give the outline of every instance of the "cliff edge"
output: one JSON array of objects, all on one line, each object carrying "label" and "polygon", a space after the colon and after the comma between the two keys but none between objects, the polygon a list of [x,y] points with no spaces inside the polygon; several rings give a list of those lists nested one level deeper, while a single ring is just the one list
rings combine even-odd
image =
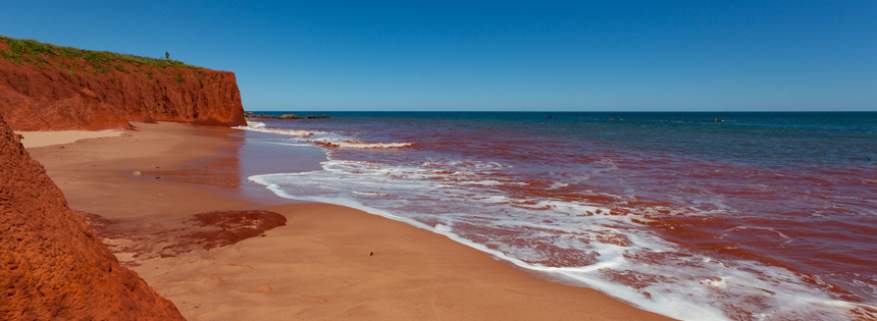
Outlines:
[{"label": "cliff edge", "polygon": [[242,104],[234,73],[217,71],[187,65],[178,61],[156,59],[99,51],[94,51],[50,45],[30,40],[21,40],[0,36],[0,114],[14,130],[104,129],[129,127],[128,121],[168,121],[227,126],[245,125]]},{"label": "cliff edge", "polygon": [[61,192],[46,174],[44,168],[30,157],[15,135],[0,116],[0,320],[18,321],[45,320],[184,320],[173,303],[159,296],[135,273],[119,265],[117,260],[93,233],[82,217],[69,209]]}]

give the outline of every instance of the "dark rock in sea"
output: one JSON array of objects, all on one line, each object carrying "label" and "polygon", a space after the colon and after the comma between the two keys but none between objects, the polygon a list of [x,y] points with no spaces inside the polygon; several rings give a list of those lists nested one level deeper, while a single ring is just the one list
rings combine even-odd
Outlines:
[{"label": "dark rock in sea", "polygon": [[325,119],[330,117],[327,115],[311,115],[301,116],[294,114],[282,114],[278,115],[268,114],[263,114],[251,112],[247,112],[245,116],[249,119],[268,119],[291,120],[314,119]]}]

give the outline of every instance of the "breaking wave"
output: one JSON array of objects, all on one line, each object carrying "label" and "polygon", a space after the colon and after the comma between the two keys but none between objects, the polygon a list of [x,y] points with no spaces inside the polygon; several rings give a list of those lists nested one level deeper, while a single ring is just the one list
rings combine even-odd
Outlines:
[{"label": "breaking wave", "polygon": [[299,139],[301,141],[313,144],[321,147],[332,148],[371,149],[388,149],[412,147],[415,144],[408,142],[364,142],[329,132],[293,129],[273,128],[268,126],[263,122],[247,121],[247,126],[237,126],[233,128],[249,131],[287,136]]},{"label": "breaking wave", "polygon": [[[468,161],[433,161],[414,166],[394,166],[373,162],[330,159],[322,163],[322,170],[298,173],[284,173],[250,176],[250,180],[266,187],[280,197],[298,200],[331,203],[355,208],[441,234],[453,240],[521,267],[601,290],[648,310],[683,320],[845,320],[846,311],[858,308],[855,304],[834,299],[788,270],[751,261],[721,261],[686,251],[656,235],[641,222],[646,219],[635,215],[613,215],[611,210],[585,202],[544,198],[524,198],[512,196],[503,191],[502,186],[525,184],[499,176],[505,166],[499,163]],[[771,311],[748,315],[749,311]]]}]

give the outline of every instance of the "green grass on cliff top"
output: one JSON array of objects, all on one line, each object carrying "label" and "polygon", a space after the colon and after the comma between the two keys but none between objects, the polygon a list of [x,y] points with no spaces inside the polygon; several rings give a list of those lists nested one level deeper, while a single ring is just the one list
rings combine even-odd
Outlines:
[{"label": "green grass on cliff top", "polygon": [[60,57],[76,59],[82,59],[96,71],[105,72],[111,69],[124,70],[123,64],[132,64],[140,66],[157,67],[157,68],[176,67],[201,68],[189,65],[179,61],[152,58],[102,51],[85,50],[76,48],[59,46],[44,43],[33,40],[16,39],[3,36],[0,36],[0,43],[5,43],[7,48],[0,47],[0,58],[19,64],[25,64],[48,65],[48,57]]}]

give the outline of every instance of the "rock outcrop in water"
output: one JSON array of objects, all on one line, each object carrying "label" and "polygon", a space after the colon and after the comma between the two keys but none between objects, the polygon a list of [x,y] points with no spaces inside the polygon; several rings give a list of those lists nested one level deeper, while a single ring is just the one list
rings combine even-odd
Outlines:
[{"label": "rock outcrop in water", "polygon": [[252,112],[245,112],[245,117],[251,119],[275,119],[284,120],[323,119],[327,119],[331,117],[325,114],[315,115],[299,115],[287,113],[283,114],[275,114]]},{"label": "rock outcrop in water", "polygon": [[128,121],[169,121],[228,126],[245,125],[241,100],[234,73],[216,71],[186,65],[178,61],[154,59],[106,52],[92,51],[49,45],[34,41],[0,37],[0,113],[14,130],[100,129],[129,127]]},{"label": "rock outcrop in water", "polygon": [[9,321],[54,320],[184,320],[173,303],[159,296],[135,273],[121,266],[116,259],[94,234],[82,218],[68,208],[61,192],[46,174],[44,168],[30,157],[15,134],[0,116],[0,319]]}]

